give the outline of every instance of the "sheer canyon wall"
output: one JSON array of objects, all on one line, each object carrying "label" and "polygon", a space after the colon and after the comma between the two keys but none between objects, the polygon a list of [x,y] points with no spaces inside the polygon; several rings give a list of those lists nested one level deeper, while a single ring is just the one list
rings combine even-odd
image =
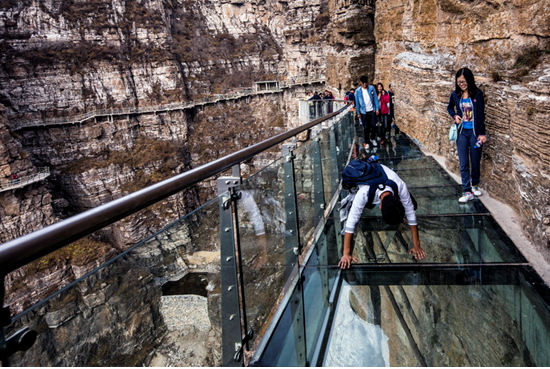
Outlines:
[{"label": "sheer canyon wall", "polygon": [[481,187],[489,191],[492,196],[511,206],[521,214],[526,233],[541,252],[550,260],[550,31],[549,2],[533,0],[522,1],[401,0],[376,2],[375,32],[376,42],[376,81],[391,83],[396,94],[397,124],[426,150],[446,157],[447,165],[459,174],[456,144],[448,142],[447,135],[451,121],[446,109],[450,94],[454,87],[454,75],[459,68],[468,67],[473,71],[478,85],[485,94],[486,110],[486,126],[489,139],[483,150]]}]

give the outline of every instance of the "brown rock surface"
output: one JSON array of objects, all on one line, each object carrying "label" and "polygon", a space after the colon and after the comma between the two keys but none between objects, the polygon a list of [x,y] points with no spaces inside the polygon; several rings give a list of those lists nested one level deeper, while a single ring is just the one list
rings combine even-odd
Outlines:
[{"label": "brown rock surface", "polygon": [[450,94],[454,86],[454,74],[460,67],[469,67],[476,77],[476,82],[485,94],[486,104],[486,126],[490,141],[484,146],[481,187],[497,199],[507,203],[521,214],[524,230],[539,250],[550,260],[550,233],[544,219],[550,213],[550,135],[548,131],[548,118],[550,110],[550,57],[548,50],[550,31],[547,14],[548,1],[511,2],[499,1],[468,3],[454,0],[417,2],[404,0],[396,2],[377,2],[375,22],[376,52],[376,80],[385,84],[392,83],[396,96],[396,116],[399,127],[415,139],[425,151],[445,156],[448,167],[458,174],[458,161],[455,144],[448,141],[447,136],[450,120],[446,108]]}]

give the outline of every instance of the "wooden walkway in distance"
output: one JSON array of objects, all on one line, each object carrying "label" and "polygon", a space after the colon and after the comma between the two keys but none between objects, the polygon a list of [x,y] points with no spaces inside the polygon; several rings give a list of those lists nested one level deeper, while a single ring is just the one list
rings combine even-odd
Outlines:
[{"label": "wooden walkway in distance", "polygon": [[179,103],[161,104],[150,106],[131,108],[97,109],[80,115],[66,117],[16,121],[14,118],[14,122],[9,125],[13,131],[25,128],[74,124],[80,124],[92,119],[100,117],[127,115],[152,114],[189,109],[202,106],[213,104],[224,101],[235,100],[242,98],[281,92],[284,89],[307,84],[323,83],[326,80],[322,77],[302,77],[287,81],[276,81],[276,87],[264,90],[256,90],[248,89],[234,93],[208,96],[199,100]]},{"label": "wooden walkway in distance", "polygon": [[0,180],[0,192],[2,192],[20,188],[22,188],[32,183],[40,181],[50,176],[50,167],[42,167],[38,169],[38,173],[26,176],[22,176],[15,179],[8,179]]}]

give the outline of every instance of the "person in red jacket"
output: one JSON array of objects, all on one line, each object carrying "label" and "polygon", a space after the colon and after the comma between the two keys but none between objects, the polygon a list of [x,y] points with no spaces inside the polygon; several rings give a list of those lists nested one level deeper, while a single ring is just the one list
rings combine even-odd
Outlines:
[{"label": "person in red jacket", "polygon": [[382,83],[377,83],[377,91],[379,100],[380,110],[379,120],[381,124],[381,128],[379,132],[381,139],[381,144],[385,144],[386,140],[390,138],[391,126],[389,119],[390,109],[390,98],[389,94],[385,91]]}]

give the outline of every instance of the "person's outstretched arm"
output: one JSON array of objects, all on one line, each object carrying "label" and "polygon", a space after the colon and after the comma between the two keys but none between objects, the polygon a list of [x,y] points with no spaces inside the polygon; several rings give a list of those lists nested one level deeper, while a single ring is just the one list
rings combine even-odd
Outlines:
[{"label": "person's outstretched arm", "polygon": [[351,261],[357,262],[357,258],[356,260],[351,254],[351,244],[353,237],[353,233],[345,233],[344,239],[343,254],[342,258],[338,264],[340,268],[345,269],[349,268],[351,265]]},{"label": "person's outstretched arm", "polygon": [[412,254],[414,258],[418,259],[422,259],[425,257],[425,253],[423,249],[422,249],[420,245],[420,241],[418,231],[418,226],[416,225],[410,225],[411,235],[412,233],[413,246],[409,252],[409,256],[410,255]]}]

